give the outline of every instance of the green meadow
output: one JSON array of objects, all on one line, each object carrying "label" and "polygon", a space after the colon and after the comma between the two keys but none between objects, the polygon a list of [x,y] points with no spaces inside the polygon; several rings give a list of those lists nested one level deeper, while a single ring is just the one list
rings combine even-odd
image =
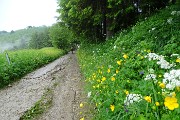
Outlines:
[{"label": "green meadow", "polygon": [[[180,98],[180,21],[180,12],[177,5],[172,5],[160,11],[152,16],[140,21],[135,25],[121,32],[111,39],[106,40],[106,42],[98,44],[90,44],[86,43],[82,44],[78,52],[79,63],[86,82],[86,88],[90,102],[94,107],[93,113],[95,120],[171,120],[180,120],[180,108],[179,110]],[[86,119],[85,113],[82,112],[82,119]]]}]

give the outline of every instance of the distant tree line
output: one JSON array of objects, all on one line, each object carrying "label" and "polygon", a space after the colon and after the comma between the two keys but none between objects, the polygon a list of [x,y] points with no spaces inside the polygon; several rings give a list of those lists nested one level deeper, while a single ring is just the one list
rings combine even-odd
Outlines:
[{"label": "distant tree line", "polygon": [[28,47],[29,45],[29,49],[30,48],[38,49],[46,47],[51,47],[52,45],[51,40],[50,42],[49,32],[49,28],[47,27],[45,27],[43,31],[34,32],[31,36],[29,43]]},{"label": "distant tree line", "polygon": [[20,49],[37,48],[48,47],[52,46],[49,36],[49,27],[43,26],[36,27],[28,26],[27,28],[19,30],[13,30],[10,32],[4,31],[0,31],[0,49],[7,50],[14,50]]},{"label": "distant tree line", "polygon": [[74,36],[73,32],[66,27],[65,26],[65,25],[61,23],[57,23],[55,24],[54,24],[50,27],[44,28],[44,30],[39,32],[34,32],[31,36],[31,38],[29,42],[29,48],[39,49],[45,47],[53,47],[51,46],[62,49],[66,51],[69,51],[72,45],[73,44],[74,44],[76,40]]}]

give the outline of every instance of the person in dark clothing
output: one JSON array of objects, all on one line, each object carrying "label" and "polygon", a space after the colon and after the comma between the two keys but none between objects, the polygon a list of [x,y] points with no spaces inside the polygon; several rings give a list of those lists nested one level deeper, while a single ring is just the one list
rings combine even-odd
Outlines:
[{"label": "person in dark clothing", "polygon": [[73,55],[73,51],[77,50],[76,49],[76,45],[74,44],[71,45],[71,51]]},{"label": "person in dark clothing", "polygon": [[73,55],[73,53],[74,49],[72,45],[71,47],[71,51]]}]

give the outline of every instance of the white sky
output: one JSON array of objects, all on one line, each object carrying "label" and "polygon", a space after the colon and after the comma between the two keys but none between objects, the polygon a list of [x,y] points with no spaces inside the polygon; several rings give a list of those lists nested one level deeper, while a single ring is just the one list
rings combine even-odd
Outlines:
[{"label": "white sky", "polygon": [[56,13],[57,5],[57,0],[0,0],[0,31],[4,30],[8,31],[26,28],[28,26],[40,26],[44,25],[49,26],[56,22],[56,20],[55,16],[58,16],[58,13]]}]

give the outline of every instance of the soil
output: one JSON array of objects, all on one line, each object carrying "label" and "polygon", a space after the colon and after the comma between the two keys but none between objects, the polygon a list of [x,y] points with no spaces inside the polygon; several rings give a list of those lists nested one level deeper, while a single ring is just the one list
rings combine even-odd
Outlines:
[{"label": "soil", "polygon": [[78,64],[77,59],[75,54],[70,53],[66,55],[43,67],[27,75],[17,82],[4,89],[0,91],[0,120],[19,120],[22,115],[29,109],[39,100],[40,100],[44,92],[49,88],[53,88],[53,99],[52,106],[43,114],[37,119],[42,120],[78,120],[83,117],[84,109],[80,108],[79,104],[86,101],[86,96],[83,90],[84,82],[80,79],[82,78]]}]

